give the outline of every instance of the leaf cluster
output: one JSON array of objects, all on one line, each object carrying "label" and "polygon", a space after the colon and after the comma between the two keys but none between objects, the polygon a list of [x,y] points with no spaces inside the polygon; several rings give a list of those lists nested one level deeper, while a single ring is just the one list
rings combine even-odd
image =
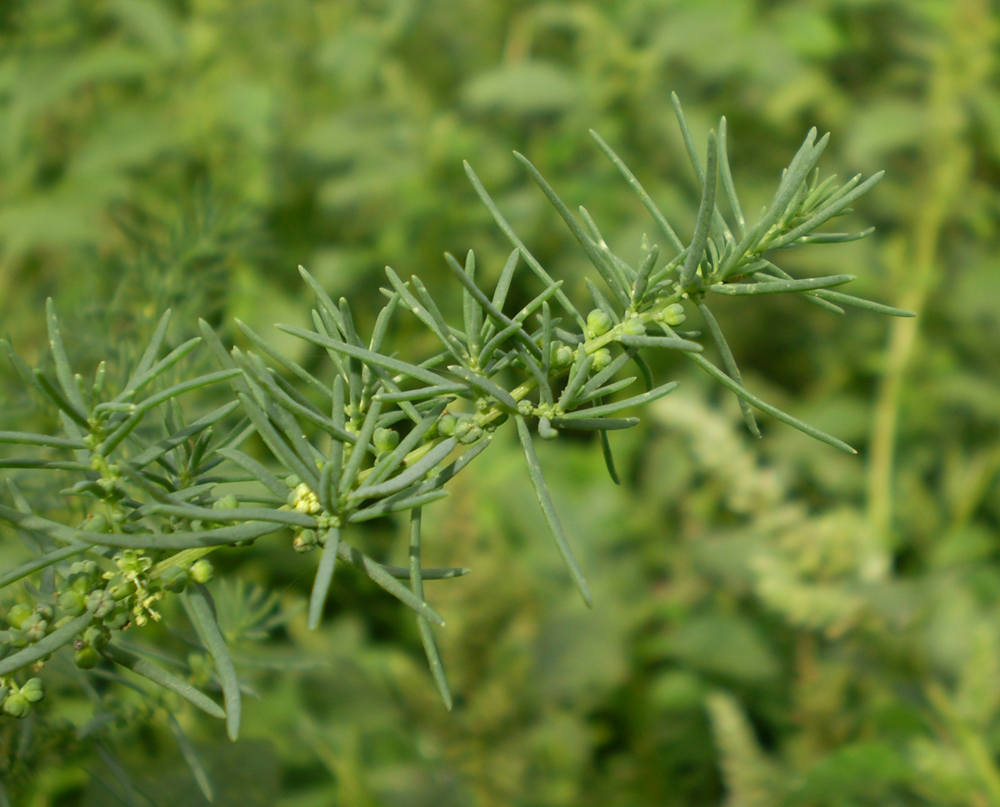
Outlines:
[{"label": "leaf cluster", "polygon": [[[239,321],[238,326],[255,350],[227,349],[204,320],[197,337],[164,352],[170,313],[164,314],[149,344],[118,390],[107,389],[103,362],[89,381],[73,371],[53,303],[47,303],[47,329],[54,373],[30,368],[6,341],[0,345],[28,387],[58,412],[61,435],[0,431],[0,440],[27,453],[0,461],[0,468],[67,473],[77,480],[62,492],[87,515],[74,527],[37,513],[10,477],[0,518],[15,526],[34,558],[0,576],[0,589],[23,580],[24,593],[4,613],[6,628],[0,632],[0,700],[8,716],[27,717],[37,686],[16,681],[64,647],[71,647],[79,680],[98,675],[132,685],[124,669],[225,721],[234,740],[240,728],[241,684],[209,590],[211,552],[290,530],[296,552],[320,551],[309,603],[308,625],[315,629],[323,615],[338,560],[355,567],[413,611],[437,687],[447,707],[453,702],[430,625],[444,626],[444,619],[426,600],[423,582],[465,575],[467,569],[422,567],[422,507],[447,496],[446,485],[489,446],[497,429],[512,420],[544,518],[581,597],[591,606],[593,597],[554,506],[535,448],[535,438],[552,441],[564,431],[597,432],[609,475],[619,481],[607,433],[639,424],[624,412],[673,392],[678,382],[655,383],[646,357],[650,350],[679,351],[738,397],[749,430],[759,437],[754,408],[848,453],[850,446],[765,402],[747,390],[710,304],[712,294],[743,297],[790,292],[837,314],[845,304],[902,317],[909,313],[831,290],[854,279],[846,274],[796,279],[775,264],[779,250],[854,240],[870,233],[820,233],[818,228],[843,213],[881,178],[821,179],[816,165],[828,140],[811,131],[783,174],[770,205],[749,225],[737,196],[728,159],[726,121],[709,135],[704,166],[676,96],[675,109],[700,189],[696,224],[683,240],[606,141],[594,139],[651,213],[665,247],[644,240],[642,260],[634,267],[611,250],[586,208],[573,213],[525,156],[516,155],[574,235],[605,287],[586,281],[591,301],[580,308],[521,241],[468,163],[465,168],[473,188],[513,248],[490,294],[481,287],[474,253],[444,259],[463,292],[461,324],[451,324],[422,280],[386,269],[385,302],[368,337],[361,337],[347,299],[333,300],[309,271],[299,270],[315,297],[311,328],[278,327],[326,353],[333,380],[322,379]],[[179,659],[170,660],[183,674],[168,672],[157,652],[123,640],[122,631],[161,619],[159,601],[178,593],[199,647],[212,659],[224,709],[191,683],[194,671]],[[398,513],[409,514],[409,564],[400,568],[379,562],[348,542],[350,526]],[[431,356],[414,360],[389,347],[390,326],[400,307],[417,318],[441,345]],[[232,392],[228,402],[192,420],[179,398],[222,383]],[[508,303],[516,272],[526,267],[540,291],[516,311]],[[220,369],[186,378],[181,366],[201,344]],[[679,329],[697,311],[722,364],[705,359],[702,332]],[[274,460],[263,464],[247,443],[256,434]],[[620,397],[641,376],[645,391]]]}]

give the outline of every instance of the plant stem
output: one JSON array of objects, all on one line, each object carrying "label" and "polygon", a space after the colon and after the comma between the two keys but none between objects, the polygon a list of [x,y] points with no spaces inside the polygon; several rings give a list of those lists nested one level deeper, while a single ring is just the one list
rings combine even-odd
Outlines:
[{"label": "plant stem", "polygon": [[[958,41],[969,39],[968,32],[952,30],[952,38],[939,45],[933,55],[934,66],[929,89],[928,119],[936,125],[934,135],[925,142],[923,161],[927,167],[925,189],[915,196],[923,201],[913,215],[911,229],[912,251],[898,248],[891,257],[898,282],[909,280],[900,297],[900,306],[916,313],[917,317],[910,319],[894,319],[891,328],[884,373],[878,389],[872,428],[872,440],[868,479],[868,517],[876,535],[887,541],[893,524],[893,478],[900,403],[910,360],[913,354],[921,318],[932,291],[941,278],[938,257],[942,232],[949,215],[967,182],[971,156],[963,137],[965,98],[961,91],[967,80],[957,71],[966,65],[964,60],[955,58]],[[956,11],[956,28],[962,14]],[[966,24],[979,24],[976,20],[969,19]]]}]

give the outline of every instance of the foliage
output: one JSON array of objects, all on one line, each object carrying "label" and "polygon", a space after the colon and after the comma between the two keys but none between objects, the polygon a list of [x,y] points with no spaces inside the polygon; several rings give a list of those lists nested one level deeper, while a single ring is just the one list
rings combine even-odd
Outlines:
[{"label": "foliage", "polygon": [[[309,601],[308,626],[319,627],[338,558],[353,565],[413,610],[434,679],[448,709],[453,701],[430,625],[445,621],[424,599],[423,580],[460,577],[466,568],[422,568],[422,508],[446,495],[444,487],[489,446],[497,427],[513,417],[531,482],[552,536],[586,605],[593,597],[559,519],[536,452],[528,422],[545,441],[564,431],[598,432],[608,474],[619,482],[607,432],[635,427],[639,420],[616,414],[660,399],[677,388],[677,381],[654,386],[643,350],[680,350],[738,397],[750,432],[760,435],[750,404],[818,439],[853,454],[855,449],[750,394],[706,299],[711,292],[738,297],[795,293],[842,314],[838,302],[904,317],[911,314],[828,289],[854,280],[849,274],[795,280],[769,259],[780,248],[849,241],[868,235],[817,232],[880,179],[821,180],[816,164],[828,140],[811,131],[783,175],[771,204],[752,226],[745,221],[727,158],[725,117],[710,135],[703,169],[676,96],[674,106],[702,191],[693,235],[686,245],[617,154],[595,134],[598,143],[645,204],[675,254],[659,265],[659,246],[644,243],[642,264],[635,268],[612,252],[584,207],[581,224],[529,161],[517,155],[569,227],[608,288],[607,294],[588,281],[593,307],[585,317],[515,234],[468,163],[465,168],[480,198],[514,246],[491,298],[477,284],[474,252],[460,265],[449,253],[445,259],[463,288],[463,329],[451,326],[418,276],[405,283],[388,267],[389,289],[369,340],[360,338],[347,299],[336,304],[305,269],[299,271],[316,296],[312,331],[284,325],[280,329],[327,350],[333,369],[332,381],[323,381],[239,322],[249,340],[302,384],[298,388],[254,353],[225,348],[203,319],[202,335],[221,370],[194,376],[180,368],[201,340],[190,339],[160,357],[169,321],[169,311],[119,390],[105,390],[106,364],[101,361],[90,386],[71,368],[52,300],[46,305],[53,374],[29,367],[6,341],[0,344],[27,384],[59,412],[62,433],[0,432],[7,445],[42,448],[42,456],[22,455],[2,461],[5,467],[77,473],[79,480],[61,493],[80,500],[84,518],[75,529],[37,513],[10,479],[7,486],[14,506],[0,505],[0,517],[30,537],[37,556],[3,575],[5,587],[39,573],[40,585],[25,587],[30,598],[8,606],[0,672],[3,713],[25,719],[43,695],[41,678],[18,684],[16,673],[39,669],[49,656],[71,645],[76,668],[120,680],[120,666],[225,721],[231,741],[238,738],[242,711],[241,685],[207,585],[214,573],[207,556],[220,547],[239,547],[290,528],[295,551],[322,550]],[[162,619],[158,603],[169,593],[179,593],[198,646],[212,660],[225,705],[224,710],[190,683],[194,668],[179,678],[150,659],[162,651],[125,644],[118,634]],[[409,569],[386,566],[341,539],[348,526],[398,513],[410,513]],[[440,340],[442,350],[418,362],[405,360],[384,346],[397,307],[407,308]],[[178,405],[179,397],[227,381],[236,399],[195,418]],[[512,316],[503,312],[521,260],[544,287]],[[700,311],[726,370],[703,358],[699,332],[677,331],[690,309]],[[281,469],[275,473],[242,449],[257,434]],[[646,392],[615,398],[638,377],[615,378],[631,362],[645,379]],[[715,200],[719,175],[734,223],[727,222]],[[213,793],[199,766],[193,765],[207,799]],[[163,428],[143,429],[155,417]],[[186,380],[165,383],[168,372]]]},{"label": "foliage", "polygon": [[[574,301],[585,297],[581,273],[541,194],[528,194],[505,149],[521,148],[566,198],[584,201],[631,266],[642,265],[635,198],[584,134],[592,126],[625,158],[681,234],[692,233],[700,188],[681,168],[684,142],[669,129],[669,88],[687,98],[692,130],[705,131],[712,109],[734,112],[734,166],[746,209],[757,210],[794,136],[812,124],[840,133],[824,158],[837,169],[891,169],[864,214],[880,226],[877,238],[837,248],[864,293],[920,312],[918,320],[894,320],[887,352],[875,317],[837,319],[781,298],[711,299],[750,389],[859,447],[868,469],[777,428],[750,452],[734,431],[726,398],[715,400],[667,354],[650,362],[686,387],[647,409],[644,427],[614,434],[621,488],[610,491],[593,446],[563,432],[558,447],[537,445],[549,486],[599,608],[583,614],[566,601],[547,546],[527,540],[547,526],[521,504],[534,496],[511,442],[496,438],[473,472],[453,479],[450,499],[423,513],[429,561],[474,567],[476,576],[427,587],[450,626],[437,636],[458,706],[446,716],[416,665],[420,634],[357,577],[339,574],[323,626],[307,633],[300,564],[273,540],[211,556],[218,571],[234,562],[262,588],[211,587],[242,683],[265,695],[244,713],[245,734],[269,745],[218,745],[210,727],[175,709],[222,804],[238,782],[278,803],[525,803],[706,803],[752,799],[757,791],[794,804],[981,804],[996,801],[995,616],[997,301],[991,233],[996,229],[996,16],[985,1],[746,3],[490,4],[264,3],[235,7],[211,3],[9,3],[1,11],[5,47],[0,76],[3,317],[14,344],[35,365],[46,327],[40,301],[55,295],[75,368],[108,359],[108,382],[137,363],[164,307],[174,308],[167,350],[185,342],[198,315],[241,347],[247,339],[226,329],[236,314],[257,330],[276,319],[308,327],[294,273],[266,271],[305,262],[323,286],[349,296],[361,331],[370,334],[378,307],[374,260],[417,267],[445,313],[460,310],[462,292],[437,250],[475,245],[481,285],[494,285],[509,247],[488,233],[457,164],[469,157],[516,230]],[[114,754],[103,759],[58,726],[86,722],[96,702],[55,672],[58,655],[41,672],[50,693],[30,746],[40,777],[31,784],[38,803],[83,792],[77,759],[94,774],[88,803],[103,803],[129,781],[174,803],[202,803],[180,754],[169,769],[174,727],[138,693],[106,693]],[[188,630],[175,637],[150,622],[142,635],[188,660],[198,686],[217,697],[213,666]],[[4,429],[52,434],[57,425],[5,380]],[[15,476],[31,505],[64,524],[78,517],[36,471]],[[375,519],[353,532],[366,554],[388,564],[398,543],[392,523]],[[316,376],[328,379],[322,351],[280,332],[268,340]],[[401,316],[393,326],[407,358],[435,350],[418,319]],[[781,253],[795,276],[830,274],[825,249]],[[181,401],[199,415],[226,403],[224,382]],[[242,642],[275,623],[266,657]],[[28,558],[8,540],[0,564],[6,571]],[[520,309],[539,288],[514,283],[510,303]],[[185,621],[169,597],[157,603],[172,626]],[[296,675],[252,672],[263,661],[299,670]],[[737,647],[745,665],[727,666],[719,646]],[[263,460],[256,436],[245,450]]]}]

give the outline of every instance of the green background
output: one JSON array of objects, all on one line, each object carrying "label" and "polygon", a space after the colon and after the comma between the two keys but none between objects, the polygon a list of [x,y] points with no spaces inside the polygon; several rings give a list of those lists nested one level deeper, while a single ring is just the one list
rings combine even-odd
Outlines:
[{"label": "green background", "polygon": [[[640,428],[612,436],[624,484],[610,484],[596,442],[560,440],[540,452],[555,498],[596,596],[593,613],[581,606],[548,535],[511,435],[499,440],[425,517],[428,564],[471,566],[469,577],[427,585],[429,599],[449,623],[437,634],[457,705],[449,715],[435,694],[410,614],[347,568],[337,574],[334,609],[318,633],[307,632],[302,611],[316,557],[294,555],[280,538],[219,563],[248,584],[215,584],[222,604],[259,596],[260,619],[228,622],[234,639],[279,612],[268,644],[238,644],[246,679],[261,696],[245,706],[243,740],[229,745],[219,724],[180,715],[217,787],[217,804],[300,806],[807,806],[1000,805],[1000,287],[996,237],[1000,208],[1000,9],[990,0],[620,0],[616,2],[475,2],[471,0],[5,0],[0,10],[0,330],[32,361],[44,349],[43,299],[54,297],[79,364],[129,355],[166,307],[174,309],[173,344],[193,334],[200,315],[231,342],[237,316],[304,360],[310,355],[269,326],[276,321],[307,326],[310,301],[294,267],[301,262],[334,294],[348,297],[365,333],[379,307],[382,266],[419,275],[454,317],[461,301],[441,255],[476,250],[483,285],[490,288],[509,249],[463,177],[467,158],[528,246],[579,301],[588,263],[510,152],[523,151],[569,203],[587,205],[614,249],[632,261],[652,223],[587,134],[592,127],[620,153],[681,233],[691,233],[698,193],[669,102],[676,90],[699,141],[726,114],[735,179],[748,212],[764,204],[809,126],[834,133],[820,166],[843,177],[887,168],[887,177],[856,205],[852,226],[878,225],[869,241],[790,252],[784,266],[797,274],[856,273],[853,291],[918,313],[916,320],[888,320],[863,311],[836,317],[794,298],[716,307],[750,390],[860,448],[852,459],[765,418],[763,442],[746,435],[735,402],[682,362],[658,367],[683,387],[644,413]],[[110,805],[123,790],[92,743],[35,738],[32,782],[17,785],[27,805]],[[204,804],[159,712],[144,726],[116,727],[104,742],[137,786],[168,805]],[[5,365],[0,429],[20,428],[33,414]],[[363,539],[395,563],[406,557],[401,525],[382,524]],[[411,358],[434,349],[413,318],[399,315],[395,338]],[[0,754],[18,754],[10,728],[0,728]]]}]

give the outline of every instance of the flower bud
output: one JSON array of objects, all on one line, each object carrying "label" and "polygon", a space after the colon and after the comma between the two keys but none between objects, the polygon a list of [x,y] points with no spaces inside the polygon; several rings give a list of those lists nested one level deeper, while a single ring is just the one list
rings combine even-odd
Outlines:
[{"label": "flower bud", "polygon": [[380,454],[391,451],[399,444],[399,433],[392,429],[379,427],[375,429],[372,440],[376,449]]},{"label": "flower bud", "polygon": [[43,683],[40,678],[35,677],[30,679],[21,687],[20,692],[30,703],[36,703],[40,701],[44,698],[44,692]]},{"label": "flower bud", "polygon": [[34,643],[39,641],[46,636],[49,628],[49,622],[36,612],[22,623],[21,629],[29,642]]},{"label": "flower bud", "polygon": [[6,616],[7,621],[14,629],[20,629],[22,625],[33,613],[32,607],[24,603],[18,603],[11,607]]},{"label": "flower bud", "polygon": [[228,494],[213,502],[212,509],[236,509],[239,505],[236,496],[232,494]]},{"label": "flower bud", "polygon": [[683,306],[678,303],[673,303],[666,307],[659,315],[659,319],[669,326],[672,327],[682,324],[686,319]]},{"label": "flower bud", "polygon": [[98,590],[91,592],[88,598],[87,606],[94,611],[95,618],[102,619],[108,615],[114,609],[115,603],[114,597],[109,591],[103,590]]},{"label": "flower bud", "polygon": [[86,576],[92,578],[97,576],[99,571],[98,564],[92,560],[86,560],[73,563],[70,568],[70,575],[77,575]]},{"label": "flower bud", "polygon": [[2,705],[2,711],[9,716],[20,719],[26,717],[30,711],[30,703],[21,693],[15,693],[7,696]]},{"label": "flower bud", "polygon": [[437,430],[439,434],[447,437],[453,435],[458,422],[458,419],[453,415],[445,411],[440,417],[437,422]]},{"label": "flower bud", "polygon": [[611,363],[612,359],[611,352],[607,349],[603,348],[593,353],[591,367],[593,372],[598,372],[606,367]]},{"label": "flower bud", "polygon": [[551,426],[551,420],[547,417],[540,417],[538,425],[538,433],[541,438],[545,440],[551,440],[556,439],[559,435],[559,431]]},{"label": "flower bud", "polygon": [[646,331],[645,325],[640,317],[633,316],[623,321],[621,330],[624,335],[643,335]]},{"label": "flower bud", "polygon": [[132,591],[132,587],[124,583],[120,577],[116,577],[114,582],[108,585],[106,590],[111,596],[115,602],[120,602],[128,597]]},{"label": "flower bud", "polygon": [[464,434],[460,435],[456,434],[459,438],[460,443],[467,445],[476,442],[483,434],[482,428],[475,424],[470,422],[469,429]]},{"label": "flower bud", "polygon": [[92,669],[97,666],[100,658],[96,650],[88,645],[74,652],[73,661],[78,668],[86,670]]},{"label": "flower bud", "polygon": [[92,647],[97,648],[105,646],[110,641],[110,635],[108,629],[102,625],[92,625],[86,629],[82,635],[82,639],[85,644]]},{"label": "flower bud", "polygon": [[317,534],[314,530],[307,529],[300,532],[293,541],[293,548],[296,552],[303,553],[313,550],[316,546],[318,541]]},{"label": "flower bud", "polygon": [[63,589],[57,596],[57,600],[60,607],[64,612],[72,616],[77,616],[81,614],[86,610],[87,600],[84,594],[73,588]]},{"label": "flower bud", "polygon": [[94,584],[94,577],[84,574],[71,574],[67,581],[71,589],[78,593],[82,596],[86,597]]},{"label": "flower bud", "polygon": [[572,348],[557,341],[552,343],[550,363],[553,368],[560,369],[567,367],[571,364],[574,358],[574,352]]},{"label": "flower bud", "polygon": [[587,331],[591,337],[596,337],[607,333],[613,327],[613,322],[611,318],[607,313],[600,309],[595,309],[589,312],[587,319]]},{"label": "flower bud", "polygon": [[214,569],[210,561],[204,558],[194,562],[189,569],[191,579],[200,584],[205,584],[211,581],[214,575]]}]

